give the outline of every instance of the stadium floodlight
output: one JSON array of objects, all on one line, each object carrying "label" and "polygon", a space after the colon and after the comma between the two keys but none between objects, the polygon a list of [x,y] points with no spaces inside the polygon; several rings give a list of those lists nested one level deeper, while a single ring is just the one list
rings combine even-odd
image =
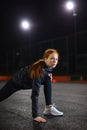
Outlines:
[{"label": "stadium floodlight", "polygon": [[74,10],[75,4],[74,6],[74,2],[70,1],[66,2],[66,3],[65,7],[66,5],[66,9],[70,10]]},{"label": "stadium floodlight", "polygon": [[27,20],[22,20],[21,23],[21,28],[26,31],[26,30],[30,30],[30,22]]}]

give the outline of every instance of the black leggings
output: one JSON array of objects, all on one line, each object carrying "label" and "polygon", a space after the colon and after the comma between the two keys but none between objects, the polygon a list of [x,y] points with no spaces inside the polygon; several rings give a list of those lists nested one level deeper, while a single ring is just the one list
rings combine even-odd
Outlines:
[{"label": "black leggings", "polygon": [[[22,89],[22,86],[18,85],[20,84],[17,84],[11,80],[9,80],[0,90],[0,102],[4,100],[14,93],[15,92]],[[25,87],[25,89],[26,89],[26,88]]]}]

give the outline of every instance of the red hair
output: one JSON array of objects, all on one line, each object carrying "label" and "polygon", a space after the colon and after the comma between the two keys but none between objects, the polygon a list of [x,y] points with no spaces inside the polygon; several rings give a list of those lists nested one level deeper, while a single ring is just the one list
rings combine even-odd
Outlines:
[{"label": "red hair", "polygon": [[29,74],[31,78],[32,79],[36,78],[40,78],[42,74],[42,68],[43,60],[41,59],[32,64],[31,68],[30,66]]},{"label": "red hair", "polygon": [[55,49],[48,49],[46,50],[45,51],[43,55],[43,59],[46,58],[48,58],[50,54],[54,53],[58,54],[59,57],[59,54],[57,50]]}]

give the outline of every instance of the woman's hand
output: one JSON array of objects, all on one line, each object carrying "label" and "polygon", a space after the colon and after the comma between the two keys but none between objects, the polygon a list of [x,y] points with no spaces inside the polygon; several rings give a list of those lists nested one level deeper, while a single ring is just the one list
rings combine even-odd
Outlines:
[{"label": "woman's hand", "polygon": [[41,117],[37,117],[33,119],[35,121],[44,123],[45,122],[47,121],[43,118]]}]

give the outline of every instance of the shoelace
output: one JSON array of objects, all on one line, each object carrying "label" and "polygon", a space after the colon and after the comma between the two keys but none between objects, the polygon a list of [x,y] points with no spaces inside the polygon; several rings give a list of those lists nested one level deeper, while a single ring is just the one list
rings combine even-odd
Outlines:
[{"label": "shoelace", "polygon": [[51,104],[50,107],[55,107],[56,108],[57,107],[54,102],[52,106]]}]

